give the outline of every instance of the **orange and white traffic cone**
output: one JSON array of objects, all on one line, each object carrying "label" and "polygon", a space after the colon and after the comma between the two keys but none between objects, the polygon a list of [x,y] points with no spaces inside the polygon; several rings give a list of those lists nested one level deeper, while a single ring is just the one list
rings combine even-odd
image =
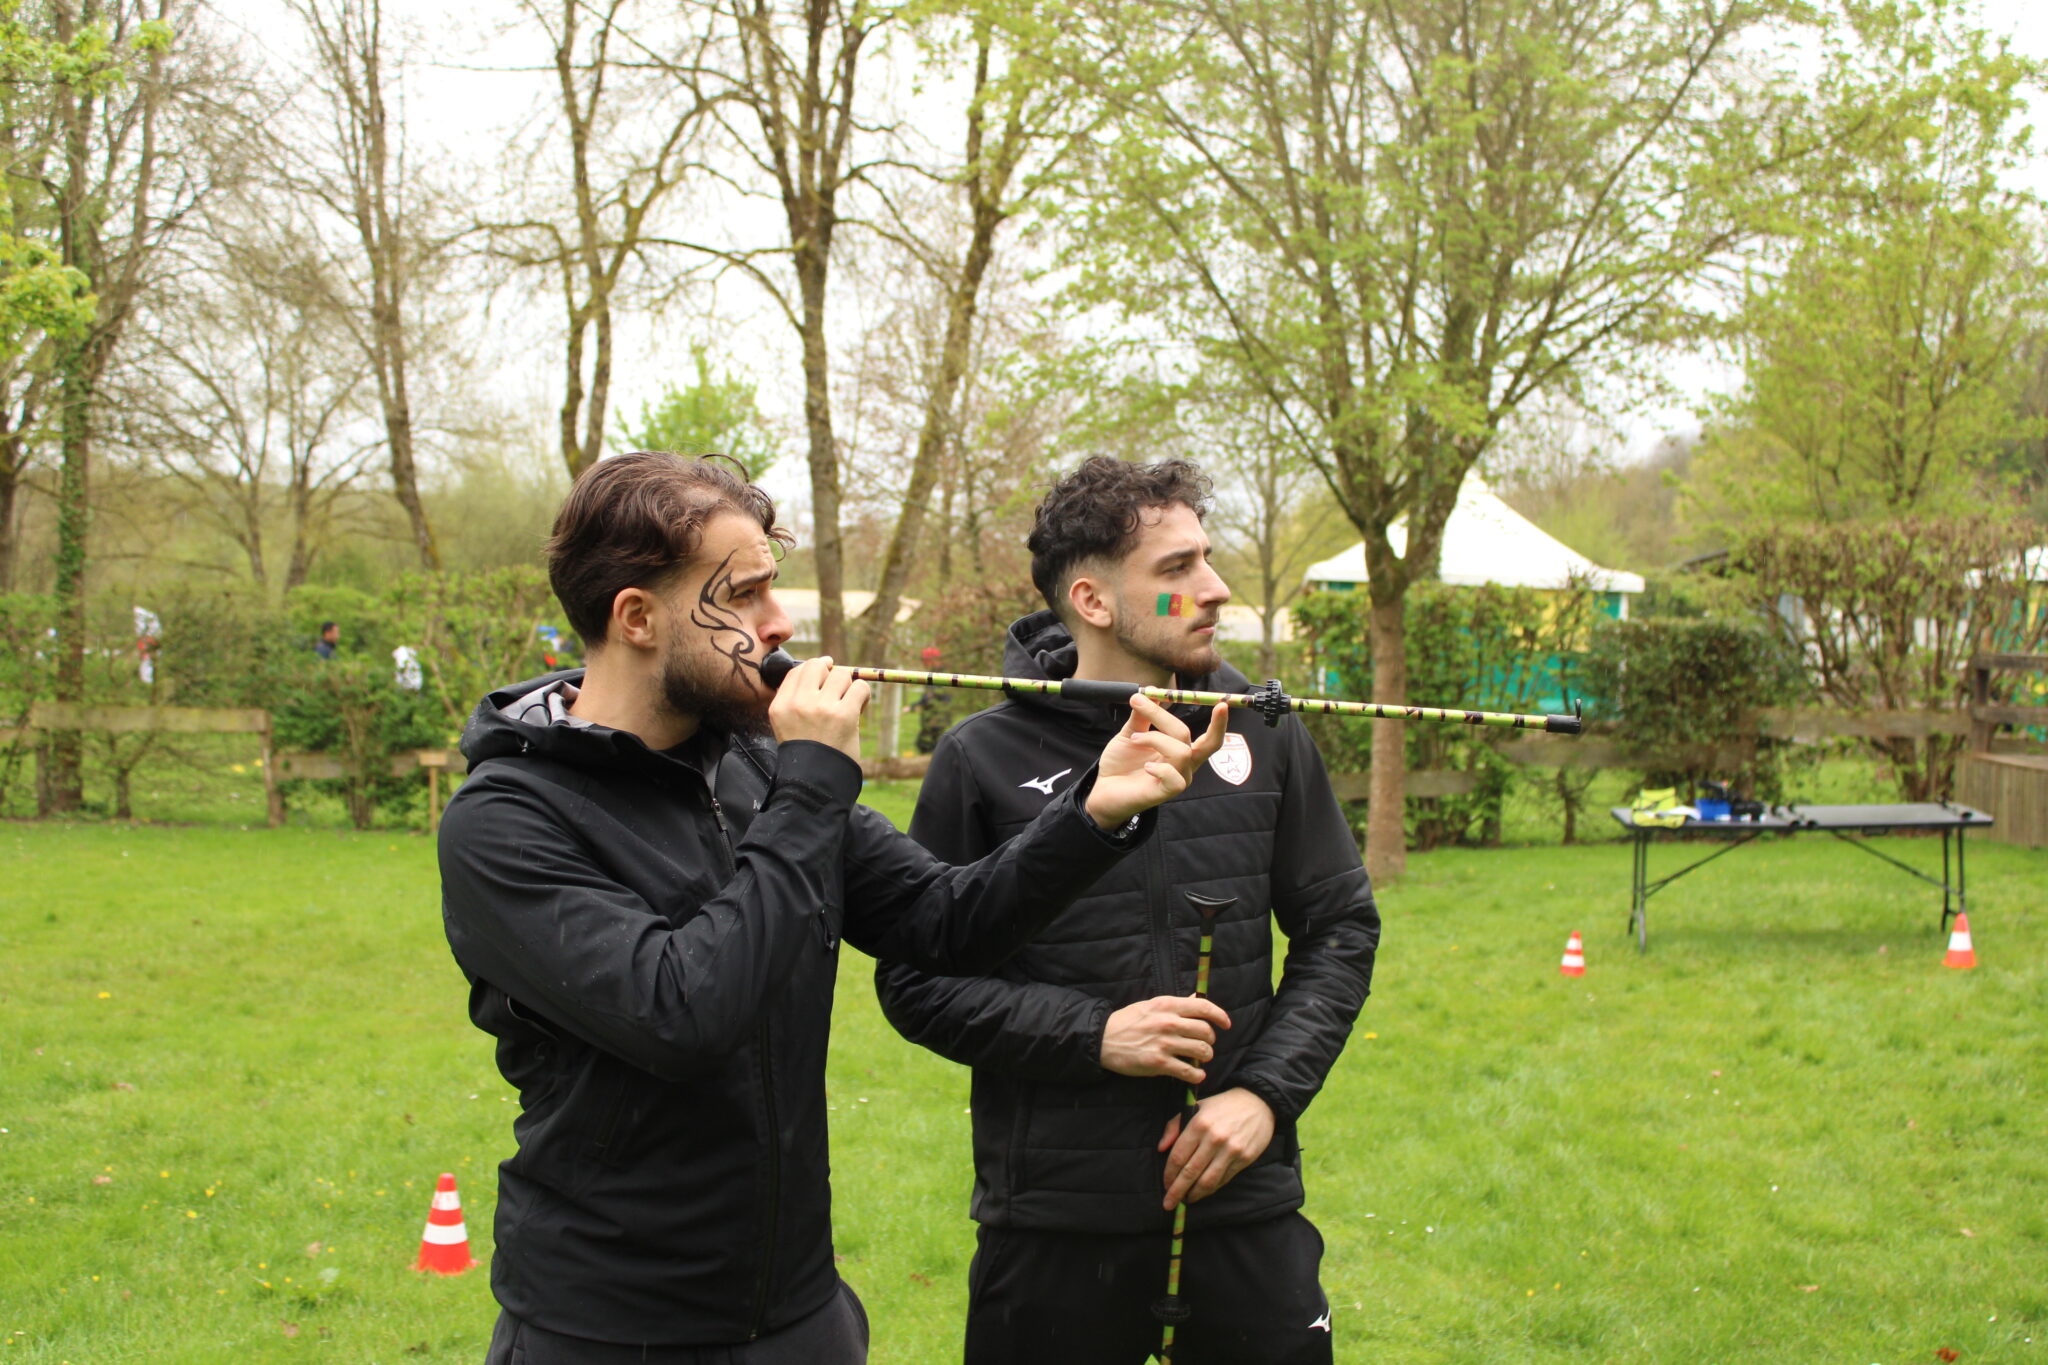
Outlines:
[{"label": "orange and white traffic cone", "polygon": [[1570,934],[1561,962],[1560,973],[1568,977],[1582,977],[1585,973],[1585,962],[1583,948],[1580,934],[1575,931]]},{"label": "orange and white traffic cone", "polygon": [[445,1275],[459,1274],[479,1264],[471,1257],[455,1176],[444,1172],[440,1177],[424,1230],[415,1269]]},{"label": "orange and white traffic cone", "polygon": [[1966,914],[1958,912],[1955,917],[1944,964],[1948,968],[1974,968],[1977,964],[1969,925]]}]

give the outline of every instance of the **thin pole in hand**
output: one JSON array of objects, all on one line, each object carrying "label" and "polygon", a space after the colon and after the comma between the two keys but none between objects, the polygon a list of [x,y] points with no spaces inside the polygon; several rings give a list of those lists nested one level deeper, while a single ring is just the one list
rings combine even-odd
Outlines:
[{"label": "thin pole in hand", "polygon": [[[1163,1324],[1161,1346],[1157,1357],[1163,1365],[1171,1365],[1176,1329],[1190,1318],[1191,1310],[1179,1293],[1188,1204],[1185,1196],[1176,1207],[1170,1247],[1166,1293],[1152,1304],[1153,1315]],[[1185,897],[1201,916],[1201,934],[1198,953],[1195,996],[1207,999],[1215,917],[1235,903],[1235,898],[1216,899],[1189,892]],[[1187,1091],[1182,1125],[1191,1121],[1198,1102],[1194,1087],[1191,1083]]]}]

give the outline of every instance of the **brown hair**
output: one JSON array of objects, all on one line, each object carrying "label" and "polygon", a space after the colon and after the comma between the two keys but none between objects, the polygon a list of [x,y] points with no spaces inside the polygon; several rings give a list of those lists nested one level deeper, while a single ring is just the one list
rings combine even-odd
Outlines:
[{"label": "brown hair", "polygon": [[1036,510],[1034,526],[1027,540],[1033,581],[1050,607],[1067,621],[1067,590],[1080,567],[1088,561],[1121,561],[1134,544],[1143,510],[1185,504],[1200,517],[1206,516],[1211,488],[1209,479],[1193,463],[1177,457],[1142,465],[1104,456],[1094,456],[1055,484]]},{"label": "brown hair", "polygon": [[659,591],[684,570],[701,543],[704,525],[718,512],[735,512],[757,521],[769,538],[785,549],[794,538],[775,522],[774,503],[729,456],[715,455],[691,457],[643,451],[609,457],[586,469],[571,487],[545,548],[551,585],[572,627],[590,648],[603,644],[616,594],[630,586]]}]

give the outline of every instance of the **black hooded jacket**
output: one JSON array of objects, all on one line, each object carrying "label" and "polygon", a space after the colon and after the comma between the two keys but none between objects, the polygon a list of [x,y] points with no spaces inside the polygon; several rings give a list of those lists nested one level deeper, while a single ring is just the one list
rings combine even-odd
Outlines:
[{"label": "black hooded jacket", "polygon": [[499,1069],[520,1093],[516,1154],[501,1166],[492,1288],[508,1312],[550,1331],[606,1342],[683,1345],[738,1342],[783,1327],[823,1305],[834,1291],[824,1071],[839,942],[943,971],[986,971],[1148,834],[1153,815],[1122,839],[1102,835],[1081,807],[1086,790],[1067,791],[1022,840],[972,867],[946,867],[861,805],[858,766],[831,747],[802,741],[783,746],[708,732],[677,751],[653,752],[632,735],[564,718],[558,699],[572,672],[513,686],[484,699],[462,737],[471,775],[449,804],[439,835],[446,934],[471,987],[471,1018],[496,1038]]},{"label": "black hooded jacket", "polygon": [[[1158,833],[1143,853],[1108,874],[994,975],[972,978],[928,975],[909,965],[880,964],[876,982],[886,1016],[908,1038],[971,1068],[975,1170],[972,1216],[988,1226],[1101,1233],[1164,1231],[1161,1134],[1186,1097],[1182,1081],[1107,1073],[1098,1062],[1108,1014],[1127,1003],[1194,991],[1201,920],[1186,893],[1236,900],[1215,925],[1209,994],[1231,1017],[1198,1095],[1245,1087],[1266,1100],[1276,1116],[1275,1136],[1260,1159],[1190,1211],[1190,1227],[1247,1222],[1289,1212],[1303,1203],[1296,1124],[1336,1060],[1368,992],[1380,926],[1369,883],[1313,742],[1295,716],[1270,729],[1253,713],[1234,709],[1226,746],[1159,815]],[[1021,692],[955,726],[936,747],[910,832],[939,858],[969,860],[1009,841],[1068,791],[1123,711]],[[1075,643],[1050,611],[1015,622],[1006,645],[1006,676],[1066,679],[1076,668]],[[1245,691],[1245,678],[1228,666],[1187,686],[1210,691]],[[1271,924],[1289,940],[1279,987],[1273,988]],[[1199,731],[1208,713],[1181,712]]]}]

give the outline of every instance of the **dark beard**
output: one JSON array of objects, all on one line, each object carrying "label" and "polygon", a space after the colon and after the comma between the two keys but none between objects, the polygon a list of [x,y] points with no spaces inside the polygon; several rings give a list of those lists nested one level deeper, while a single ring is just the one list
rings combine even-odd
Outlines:
[{"label": "dark beard", "polygon": [[733,689],[748,682],[738,669],[754,666],[720,658],[714,668],[683,656],[672,648],[662,668],[661,683],[665,702],[677,715],[694,716],[702,723],[729,734],[762,739],[773,733],[766,713],[770,698],[757,695],[735,696]]},{"label": "dark beard", "polygon": [[1222,663],[1220,653],[1213,644],[1201,647],[1197,652],[1178,658],[1169,657],[1143,644],[1127,633],[1120,620],[1114,633],[1119,646],[1132,657],[1166,672],[1178,681],[1190,683],[1215,671]]}]

